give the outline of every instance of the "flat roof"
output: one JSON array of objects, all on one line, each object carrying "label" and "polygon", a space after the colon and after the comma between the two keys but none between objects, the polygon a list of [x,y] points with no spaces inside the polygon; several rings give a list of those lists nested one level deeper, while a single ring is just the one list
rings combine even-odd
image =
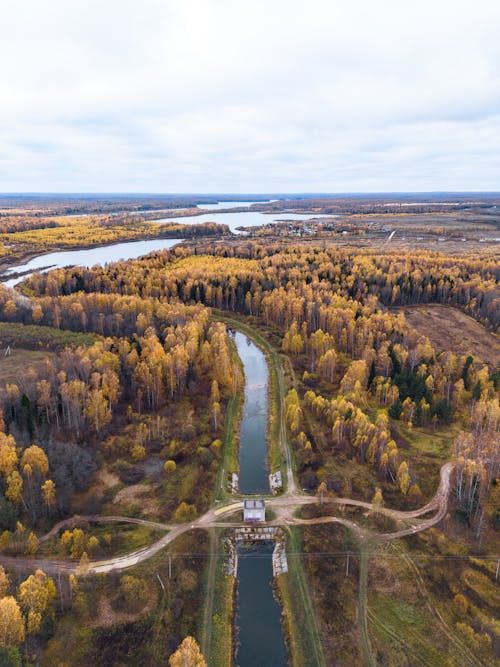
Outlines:
[{"label": "flat roof", "polygon": [[265,500],[263,499],[245,499],[244,502],[244,509],[265,509]]}]

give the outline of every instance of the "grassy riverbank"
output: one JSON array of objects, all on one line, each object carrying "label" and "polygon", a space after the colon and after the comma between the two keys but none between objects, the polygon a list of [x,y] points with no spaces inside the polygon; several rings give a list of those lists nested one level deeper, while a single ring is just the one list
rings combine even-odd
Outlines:
[{"label": "grassy riverbank", "polygon": [[214,558],[213,576],[212,581],[213,585],[212,590],[207,589],[207,593],[210,598],[210,606],[211,612],[209,622],[211,627],[209,640],[204,642],[207,652],[208,664],[212,667],[231,667],[234,650],[233,634],[234,616],[234,603],[236,578],[225,573],[225,559],[219,556],[222,551],[222,532],[219,528],[215,533],[216,554]]},{"label": "grassy riverbank", "polygon": [[[217,480],[214,495],[214,501],[220,501],[227,500],[230,495],[228,492],[228,483],[233,472],[239,474],[239,461],[238,457],[239,435],[239,429],[242,413],[244,398],[244,385],[241,381],[236,388],[236,393],[229,398],[226,409],[224,419],[224,426],[221,450],[222,454],[217,476]],[[231,346],[232,362],[241,369],[241,375],[243,378],[243,366],[238,354],[234,343],[232,341]]]},{"label": "grassy riverbank", "polygon": [[[293,665],[304,667],[327,667],[322,649],[321,641],[312,603],[305,578],[301,557],[295,555],[288,558],[288,572],[277,577],[277,581],[281,602],[283,607],[284,625],[289,649]],[[292,527],[287,540],[287,553],[300,554],[302,545],[299,529]]]}]

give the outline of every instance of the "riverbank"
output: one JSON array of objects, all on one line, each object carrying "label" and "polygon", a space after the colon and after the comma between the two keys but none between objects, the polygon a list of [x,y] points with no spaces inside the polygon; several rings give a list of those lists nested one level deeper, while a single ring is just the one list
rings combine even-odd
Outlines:
[{"label": "riverbank", "polygon": [[205,636],[202,640],[203,654],[209,658],[208,663],[211,667],[232,667],[235,650],[233,638],[233,630],[236,587],[236,577],[228,572],[226,557],[221,557],[224,544],[224,530],[217,528],[215,533],[216,553],[214,564],[213,588],[211,593],[210,606],[209,627],[204,628]]},{"label": "riverbank", "polygon": [[239,471],[238,451],[240,426],[242,414],[244,395],[244,375],[242,363],[233,340],[231,340],[231,355],[234,366],[239,368],[241,372],[241,378],[237,378],[236,392],[229,399],[227,405],[224,420],[224,425],[221,452],[221,460],[217,476],[217,481],[214,496],[214,502],[223,502],[230,499],[231,493],[228,483],[232,483],[233,475],[238,475]]}]

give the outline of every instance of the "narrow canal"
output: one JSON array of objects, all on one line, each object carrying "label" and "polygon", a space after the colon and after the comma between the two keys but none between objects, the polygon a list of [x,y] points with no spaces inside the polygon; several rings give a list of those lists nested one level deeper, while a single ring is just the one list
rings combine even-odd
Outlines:
[{"label": "narrow canal", "polygon": [[[281,618],[281,609],[273,594],[272,554],[274,542],[264,542],[256,545],[239,546],[236,619],[238,636],[237,663],[238,667],[284,667],[288,663]],[[265,356],[261,350],[242,333],[236,332],[235,341],[245,372],[245,395],[240,432],[240,492],[246,494],[256,494],[269,493],[267,457],[268,401],[269,376]]]},{"label": "narrow canal", "polygon": [[245,376],[245,393],[240,430],[239,449],[240,472],[239,479],[239,491],[243,494],[258,494],[269,493],[269,486],[267,456],[268,395],[268,387],[269,381],[267,364],[264,353],[248,338],[240,332],[236,332],[234,339],[240,357],[243,364]]}]

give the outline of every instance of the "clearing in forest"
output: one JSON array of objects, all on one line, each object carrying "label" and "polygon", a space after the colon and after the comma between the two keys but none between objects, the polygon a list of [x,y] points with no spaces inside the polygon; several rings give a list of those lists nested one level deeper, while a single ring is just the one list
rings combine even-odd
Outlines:
[{"label": "clearing in forest", "polygon": [[469,353],[494,366],[500,364],[500,337],[486,329],[474,319],[455,308],[437,304],[425,304],[425,305],[406,307],[402,308],[408,323],[420,333],[428,337],[436,352],[439,353],[445,350],[449,350],[458,355]]},{"label": "clearing in forest", "polygon": [[7,348],[3,347],[0,351],[0,384],[19,382],[30,367],[37,368],[41,368],[45,363],[45,361],[53,356],[52,352],[42,351],[35,351],[18,348],[14,348],[10,350],[10,354],[5,354]]}]

